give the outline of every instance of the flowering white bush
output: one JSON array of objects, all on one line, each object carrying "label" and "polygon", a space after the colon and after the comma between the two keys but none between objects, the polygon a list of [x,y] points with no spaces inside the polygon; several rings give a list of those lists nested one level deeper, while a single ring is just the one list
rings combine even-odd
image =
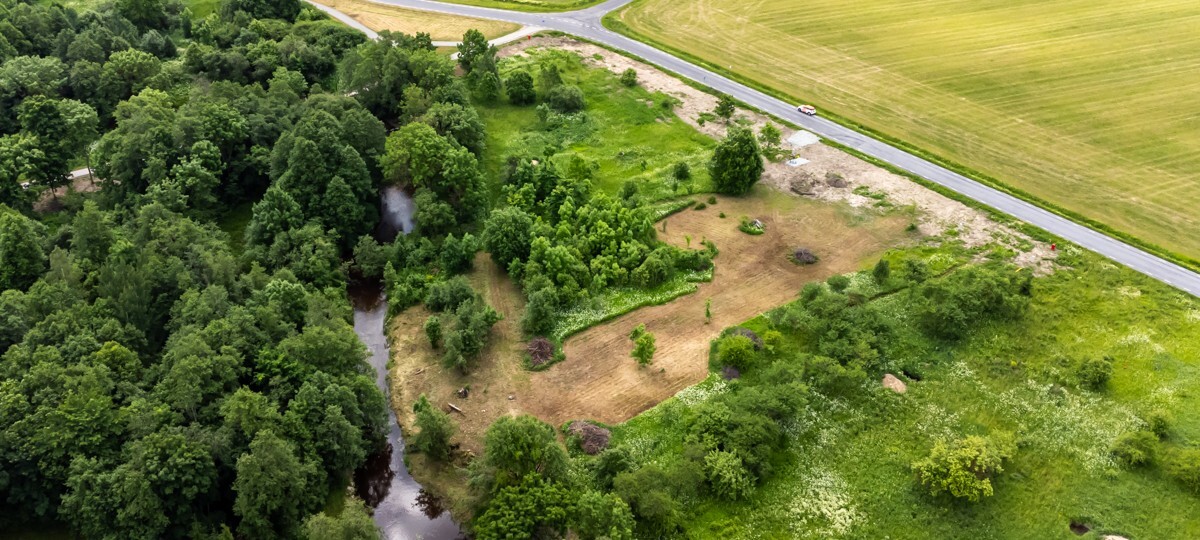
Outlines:
[{"label": "flowering white bush", "polygon": [[799,487],[788,508],[793,519],[794,527],[816,532],[818,537],[838,537],[846,535],[866,517],[855,505],[844,480],[834,472],[821,468],[815,468],[802,475],[800,480],[794,484]]}]

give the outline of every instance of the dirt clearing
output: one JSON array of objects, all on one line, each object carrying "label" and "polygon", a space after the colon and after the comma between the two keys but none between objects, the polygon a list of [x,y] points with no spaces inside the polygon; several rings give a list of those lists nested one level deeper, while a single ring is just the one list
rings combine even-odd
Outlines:
[{"label": "dirt clearing", "polygon": [[[801,199],[762,186],[745,198],[723,198],[703,211],[686,210],[666,219],[667,230],[658,234],[664,241],[681,246],[698,246],[703,239],[713,240],[720,250],[712,283],[701,283],[698,291],[662,306],[645,307],[570,337],[564,347],[568,359],[542,372],[527,372],[522,365],[523,344],[519,334],[519,319],[524,306],[517,286],[482,253],[469,279],[505,317],[493,330],[492,343],[473,372],[465,377],[441,368],[437,351],[431,351],[421,326],[430,313],[423,307],[412,308],[392,319],[390,330],[392,350],[393,404],[406,431],[412,427],[411,405],[422,392],[446,412],[450,402],[464,411],[451,413],[460,430],[454,440],[473,453],[481,452],[484,431],[497,417],[528,412],[555,426],[572,419],[592,419],[607,423],[622,422],[707,376],[707,344],[722,329],[792,300],[804,283],[855,270],[906,238],[907,218]],[[630,356],[629,329],[643,322],[658,339],[653,364],[643,369]],[[801,245],[813,249],[822,260],[808,267],[794,266],[785,256]],[[737,230],[740,215],[762,220],[765,234],[753,237]],[[705,300],[712,299],[712,323],[705,324]],[[454,392],[469,385],[469,398],[461,399]]]},{"label": "dirt clearing", "polygon": [[387,30],[403,32],[411,35],[421,32],[429,33],[434,41],[459,41],[468,29],[477,29],[490,39],[505,35],[520,29],[519,25],[511,23],[455,16],[436,13],[404,9],[380,4],[366,0],[314,0],[315,2],[332,8],[342,12],[371,29],[377,31]]}]

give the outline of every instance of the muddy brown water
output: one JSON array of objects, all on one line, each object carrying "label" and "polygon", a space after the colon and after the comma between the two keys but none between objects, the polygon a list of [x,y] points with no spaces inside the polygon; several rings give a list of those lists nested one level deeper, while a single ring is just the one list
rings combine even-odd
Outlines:
[{"label": "muddy brown water", "polygon": [[[369,457],[363,467],[355,472],[355,488],[359,497],[374,510],[374,520],[386,540],[449,540],[466,538],[439,499],[424,490],[409,473],[404,462],[404,443],[396,415],[388,399],[389,430],[387,444],[383,451]],[[354,283],[348,290],[354,309],[354,330],[368,349],[368,361],[376,373],[376,383],[385,396],[390,393],[387,376],[390,353],[385,333],[387,303],[379,283]],[[383,194],[382,236],[410,233],[413,227],[412,217],[415,209],[410,198],[398,189],[391,188]]]}]

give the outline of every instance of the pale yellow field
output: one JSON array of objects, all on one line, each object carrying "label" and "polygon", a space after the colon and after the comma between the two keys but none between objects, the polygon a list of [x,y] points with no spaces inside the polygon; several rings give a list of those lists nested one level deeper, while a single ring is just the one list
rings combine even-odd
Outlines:
[{"label": "pale yellow field", "polygon": [[1015,0],[994,3],[977,0],[757,0],[733,2],[722,0],[639,0],[616,17],[634,31],[796,98],[978,171],[1045,200],[1184,255],[1200,259],[1200,2],[1189,0]]},{"label": "pale yellow field", "polygon": [[490,39],[502,36],[518,30],[519,26],[511,23],[454,16],[399,8],[379,4],[365,0],[313,0],[318,3],[334,8],[346,14],[375,31],[388,30],[414,34],[420,32],[429,33],[434,41],[459,41],[468,29],[477,29]]}]

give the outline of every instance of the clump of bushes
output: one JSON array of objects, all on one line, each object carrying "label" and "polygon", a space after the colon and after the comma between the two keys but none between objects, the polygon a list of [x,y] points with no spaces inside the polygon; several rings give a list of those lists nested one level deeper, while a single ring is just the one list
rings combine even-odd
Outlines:
[{"label": "clump of bushes", "polygon": [[756,332],[746,328],[738,327],[731,330],[729,334],[732,335],[739,335],[748,338],[752,343],[756,351],[762,350],[764,346],[764,341]]},{"label": "clump of bushes", "polygon": [[1194,448],[1183,448],[1171,453],[1165,463],[1165,469],[1167,474],[1178,481],[1193,492],[1200,493],[1200,449]]},{"label": "clump of bushes", "polygon": [[437,315],[433,315],[428,318],[424,324],[424,330],[432,349],[438,349],[442,336],[442,328],[440,319]]},{"label": "clump of bushes", "polygon": [[1107,357],[1101,358],[1090,358],[1083,361],[1080,366],[1077,374],[1079,381],[1082,386],[1096,390],[1101,390],[1106,386],[1113,373],[1113,364],[1111,358]]},{"label": "clump of bushes", "polygon": [[717,198],[714,196],[709,196],[707,200],[707,204],[714,205],[718,203]]},{"label": "clump of bushes", "polygon": [[848,276],[839,274],[830,277],[826,281],[832,291],[840,293],[843,292],[849,285],[850,281]]},{"label": "clump of bushes", "polygon": [[1024,276],[1016,274],[1007,266],[969,266],[953,273],[943,279],[926,282],[916,292],[918,299],[916,313],[919,324],[928,334],[941,339],[956,340],[965,336],[967,332],[981,321],[992,320],[1015,320],[1025,312],[1029,302],[1026,280],[1031,279],[1027,272]]},{"label": "clump of bushes", "polygon": [[1157,436],[1149,431],[1142,430],[1120,434],[1110,450],[1120,461],[1129,466],[1139,466],[1153,463],[1155,456],[1156,445],[1158,441]]},{"label": "clump of bushes", "polygon": [[546,101],[552,109],[558,112],[566,114],[578,112],[585,108],[585,99],[583,93],[578,87],[573,85],[561,84],[550,89],[546,96]]},{"label": "clump of bushes", "polygon": [[740,373],[752,367],[756,358],[756,350],[754,342],[743,334],[731,334],[721,339],[717,346],[717,360],[720,365],[734,368]]},{"label": "clump of bushes", "polygon": [[703,202],[699,202],[699,203],[693,206],[693,210],[698,211],[703,210],[707,208],[707,204]]},{"label": "clump of bushes", "polygon": [[764,233],[764,226],[762,222],[756,219],[752,220],[744,215],[740,220],[738,228],[741,231],[747,234],[754,235],[760,235]]},{"label": "clump of bushes", "polygon": [[625,70],[624,70],[620,76],[620,80],[621,84],[627,87],[633,87],[637,85],[638,81],[637,73],[634,69],[630,68]]}]

